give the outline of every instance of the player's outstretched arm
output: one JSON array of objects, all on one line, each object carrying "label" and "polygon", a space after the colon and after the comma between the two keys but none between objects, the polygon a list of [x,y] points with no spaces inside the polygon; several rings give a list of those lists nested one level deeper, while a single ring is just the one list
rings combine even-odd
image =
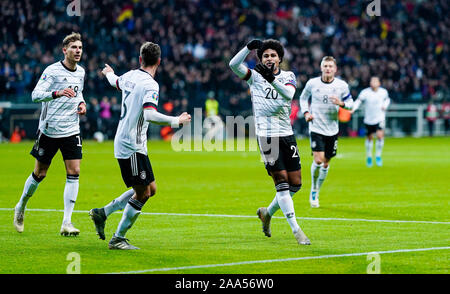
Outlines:
[{"label": "player's outstretched arm", "polygon": [[185,112],[183,113],[179,116],[168,116],[161,113],[156,110],[157,109],[151,108],[147,108],[145,109],[144,110],[144,118],[145,120],[156,124],[163,125],[169,125],[173,127],[178,127],[185,124],[189,123],[191,120],[191,116]]},{"label": "player's outstretched arm", "polygon": [[242,49],[230,60],[229,65],[232,70],[239,78],[244,79],[248,76],[250,75],[250,71],[243,63],[246,58],[251,51],[252,50],[259,49],[262,45],[262,41],[256,39],[251,41]]},{"label": "player's outstretched arm", "polygon": [[115,74],[113,69],[107,64],[105,64],[105,66],[102,71],[102,73],[107,79],[111,86],[115,87],[115,88],[119,89],[117,82],[119,77],[116,75]]}]

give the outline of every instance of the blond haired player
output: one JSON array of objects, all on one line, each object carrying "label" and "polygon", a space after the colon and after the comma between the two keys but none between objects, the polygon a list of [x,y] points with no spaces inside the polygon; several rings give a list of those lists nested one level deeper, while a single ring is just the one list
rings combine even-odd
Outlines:
[{"label": "blond haired player", "polygon": [[64,55],[64,60],[56,62],[45,69],[32,93],[33,102],[42,103],[37,139],[30,154],[36,158],[34,170],[26,180],[22,194],[19,201],[15,207],[14,224],[17,231],[21,233],[24,229],[24,214],[27,203],[45,177],[55,154],[60,150],[62,154],[66,170],[66,182],[64,192],[64,215],[60,233],[65,236],[72,235],[77,235],[81,232],[72,225],[71,217],[78,194],[79,184],[80,165],[82,157],[82,141],[80,136],[79,115],[86,114],[86,106],[82,93],[84,82],[85,71],[79,64],[83,51],[80,33],[72,33],[64,38],[62,45],[62,51]]},{"label": "blond haired player", "polygon": [[319,191],[328,173],[330,159],[335,156],[337,152],[338,134],[339,130],[338,117],[338,111],[340,106],[346,109],[351,109],[353,105],[353,100],[347,83],[339,78],[335,77],[337,70],[337,64],[335,59],[331,56],[327,56],[322,59],[320,66],[321,68],[321,76],[308,80],[300,96],[300,104],[301,110],[309,126],[311,148],[313,153],[313,161],[311,167],[311,174],[312,182],[310,196],[310,201],[311,207],[319,207]]}]

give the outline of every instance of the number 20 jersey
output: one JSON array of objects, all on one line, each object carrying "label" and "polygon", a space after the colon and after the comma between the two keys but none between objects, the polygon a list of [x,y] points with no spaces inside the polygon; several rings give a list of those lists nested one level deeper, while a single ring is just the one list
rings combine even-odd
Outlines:
[{"label": "number 20 jersey", "polygon": [[114,141],[114,148],[115,158],[122,159],[129,159],[135,152],[147,155],[147,131],[149,123],[144,118],[143,112],[145,108],[157,108],[159,93],[159,85],[148,72],[141,69],[137,69],[128,72],[119,77],[116,83],[118,90],[122,91],[122,101],[121,114],[119,123]]},{"label": "number 20 jersey", "polygon": [[[286,99],[274,89],[274,87],[259,74],[255,70],[251,70],[251,76],[247,82],[250,88],[255,124],[255,131],[257,136],[270,137],[281,137],[293,135],[293,132],[289,116],[290,116],[292,99]],[[280,71],[275,77],[275,79],[286,85],[296,87],[296,79],[293,72],[280,70]]]}]

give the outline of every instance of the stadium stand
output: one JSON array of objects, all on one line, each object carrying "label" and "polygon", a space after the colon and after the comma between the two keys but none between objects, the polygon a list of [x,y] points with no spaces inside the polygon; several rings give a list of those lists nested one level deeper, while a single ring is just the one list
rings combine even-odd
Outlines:
[{"label": "stadium stand", "polygon": [[[66,9],[68,2],[63,0],[48,0],[42,1],[19,0],[0,2],[0,100],[15,103],[31,103],[30,94],[45,67],[62,58],[60,42],[65,35],[73,31],[81,32],[85,51],[81,64],[87,69],[84,93],[90,110],[107,116],[107,120],[96,120],[94,116],[89,116],[83,121],[88,122],[86,132],[92,135],[94,127],[109,129],[116,124],[118,116],[113,97],[120,97],[101,76],[99,71],[106,62],[113,66],[118,75],[138,66],[137,52],[144,41],[152,41],[161,45],[163,61],[156,77],[161,86],[161,106],[170,102],[174,113],[191,110],[195,107],[203,107],[209,90],[215,91],[222,115],[251,114],[251,104],[245,84],[236,78],[227,66],[229,59],[251,38],[272,38],[280,40],[286,47],[284,65],[297,75],[299,92],[310,77],[319,74],[319,61],[325,55],[334,55],[338,61],[339,73],[350,85],[354,96],[367,86],[371,75],[378,75],[395,103],[426,102],[431,99],[439,102],[449,96],[449,45],[450,10],[448,0],[416,1],[381,0],[381,16],[369,17],[366,12],[368,1],[332,0],[296,1],[249,0],[189,0],[116,1],[110,0],[81,1],[81,16],[67,16]],[[248,67],[253,67],[257,60],[252,54]]]}]

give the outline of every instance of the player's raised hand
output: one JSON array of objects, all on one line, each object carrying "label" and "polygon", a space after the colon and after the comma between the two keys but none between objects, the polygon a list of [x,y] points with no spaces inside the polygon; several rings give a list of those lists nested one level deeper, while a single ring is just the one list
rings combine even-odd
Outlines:
[{"label": "player's raised hand", "polygon": [[184,112],[178,117],[179,119],[179,124],[182,125],[189,123],[191,120],[191,115],[186,112]]},{"label": "player's raised hand", "polygon": [[72,98],[76,96],[76,95],[75,91],[71,88],[65,88],[65,89],[57,91],[56,90],[55,96],[58,98],[64,96],[69,97],[67,98]]},{"label": "player's raised hand", "polygon": [[263,43],[261,40],[255,39],[251,41],[247,44],[247,48],[250,50],[253,50],[261,48]]},{"label": "player's raised hand", "polygon": [[267,80],[270,83],[272,83],[275,78],[274,73],[273,75],[274,66],[276,65],[272,64],[272,65],[270,68],[265,65],[261,63],[259,63],[255,66],[254,70],[263,76],[263,78]]},{"label": "player's raised hand", "polygon": [[107,64],[105,64],[105,66],[102,71],[102,74],[106,76],[107,73],[110,72],[114,73],[114,70]]}]

